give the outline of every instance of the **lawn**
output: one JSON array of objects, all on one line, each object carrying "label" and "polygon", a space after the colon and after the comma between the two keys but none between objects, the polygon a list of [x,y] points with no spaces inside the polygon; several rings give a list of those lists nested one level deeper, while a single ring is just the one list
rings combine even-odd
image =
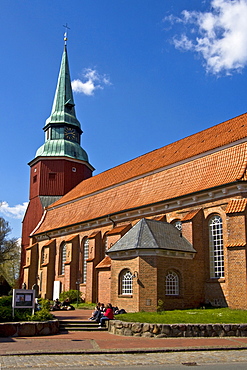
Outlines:
[{"label": "lawn", "polygon": [[72,304],[77,310],[77,308],[80,309],[85,309],[94,310],[96,305],[95,303],[88,302],[82,303],[78,303],[78,306],[76,302],[73,302]]},{"label": "lawn", "polygon": [[179,310],[156,312],[145,312],[129,313],[115,316],[115,319],[130,322],[160,323],[165,324],[213,324],[217,323],[219,324],[223,323],[227,324],[242,323],[247,323],[247,310],[232,310],[228,308],[216,308],[212,309],[199,309],[183,310]]}]

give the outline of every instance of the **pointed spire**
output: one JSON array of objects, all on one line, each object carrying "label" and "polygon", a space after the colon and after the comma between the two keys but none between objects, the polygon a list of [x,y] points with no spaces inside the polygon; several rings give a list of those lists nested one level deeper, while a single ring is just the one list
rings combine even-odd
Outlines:
[{"label": "pointed spire", "polygon": [[[80,124],[76,117],[75,108],[73,97],[69,68],[68,58],[67,51],[67,47],[65,43],[64,48],[59,75],[52,110],[51,115],[46,121],[46,126],[53,123],[68,124],[76,126],[80,128]],[[67,41],[67,32],[65,38]]]}]

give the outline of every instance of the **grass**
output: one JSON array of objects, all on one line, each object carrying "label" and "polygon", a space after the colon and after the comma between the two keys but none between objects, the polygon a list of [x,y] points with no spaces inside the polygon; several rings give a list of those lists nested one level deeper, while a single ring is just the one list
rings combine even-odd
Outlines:
[{"label": "grass", "polygon": [[85,309],[94,310],[96,305],[95,303],[87,302],[83,303],[79,303],[78,302],[78,307],[76,302],[73,302],[72,304],[77,310],[77,308],[80,309]]},{"label": "grass", "polygon": [[247,310],[232,310],[228,308],[216,308],[214,309],[201,309],[179,310],[170,311],[152,312],[145,312],[129,313],[115,316],[115,318],[119,320],[130,322],[152,323],[175,324],[216,324],[234,324],[247,323]]}]

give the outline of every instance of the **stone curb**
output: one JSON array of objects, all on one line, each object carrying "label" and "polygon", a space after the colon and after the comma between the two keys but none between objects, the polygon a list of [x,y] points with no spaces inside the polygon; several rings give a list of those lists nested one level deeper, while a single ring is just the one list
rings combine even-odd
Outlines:
[{"label": "stone curb", "polygon": [[0,355],[0,357],[5,356],[28,356],[32,355],[36,356],[43,355],[79,355],[86,354],[84,355],[107,354],[127,354],[150,353],[161,353],[184,352],[191,352],[220,351],[243,350],[247,350],[246,346],[241,346],[221,347],[222,346],[216,347],[209,347],[203,346],[205,347],[194,347],[172,348],[152,348],[130,349],[120,349],[120,348],[112,350],[103,349],[101,350],[82,350],[56,351],[46,352],[41,350],[36,352],[28,351],[30,352],[21,351],[10,353]]}]

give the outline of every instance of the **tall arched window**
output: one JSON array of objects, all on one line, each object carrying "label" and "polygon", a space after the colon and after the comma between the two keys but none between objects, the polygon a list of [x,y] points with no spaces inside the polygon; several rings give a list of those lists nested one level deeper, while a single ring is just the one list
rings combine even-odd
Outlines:
[{"label": "tall arched window", "polygon": [[43,247],[41,251],[41,261],[40,259],[41,265],[45,263],[45,247]]},{"label": "tall arched window", "polygon": [[132,295],[133,293],[133,276],[130,270],[126,269],[120,273],[120,277],[119,281],[120,285],[120,294],[125,295]]},{"label": "tall arched window", "polygon": [[64,275],[65,271],[66,253],[66,244],[64,241],[61,245],[60,252],[60,274],[63,275]]},{"label": "tall arched window", "polygon": [[89,240],[90,239],[86,238],[83,243],[83,268],[82,281],[85,285],[87,278],[87,260],[89,256]]},{"label": "tall arched window", "polygon": [[175,296],[179,295],[179,278],[178,274],[173,271],[169,271],[166,276],[165,283],[165,285],[166,295],[170,295]]},{"label": "tall arched window", "polygon": [[218,215],[213,215],[209,220],[209,246],[210,268],[210,277],[213,278],[223,278],[224,276],[224,260],[223,239],[222,218]]}]

